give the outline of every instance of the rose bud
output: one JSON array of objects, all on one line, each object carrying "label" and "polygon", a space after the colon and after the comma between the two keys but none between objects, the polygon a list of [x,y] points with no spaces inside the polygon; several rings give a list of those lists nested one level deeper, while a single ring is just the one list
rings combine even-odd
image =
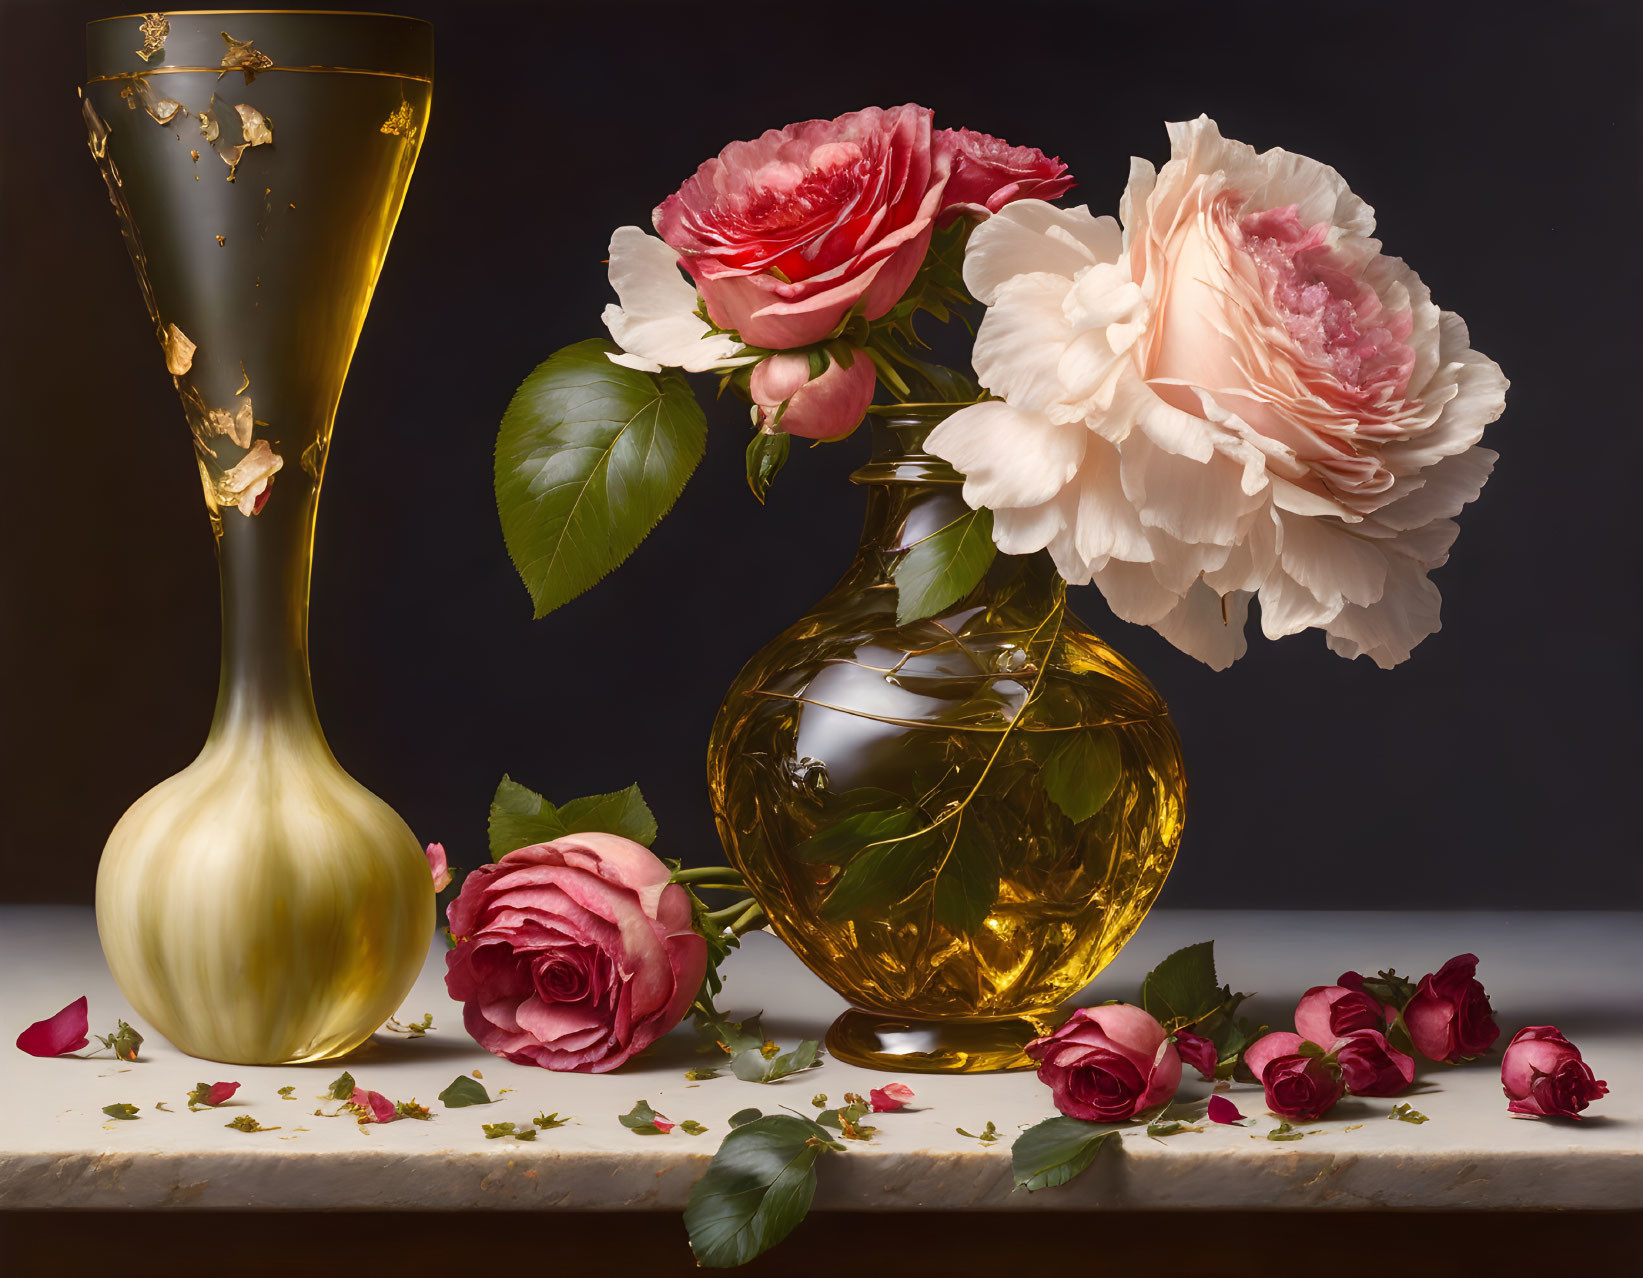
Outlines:
[{"label": "rose bud", "polygon": [[239,1082],[220,1082],[214,1083],[199,1082],[186,1098],[190,1110],[201,1106],[217,1107],[225,1103],[234,1096],[241,1086]]},{"label": "rose bud", "polygon": [[1356,1095],[1381,1097],[1398,1095],[1413,1081],[1415,1066],[1413,1058],[1391,1046],[1384,1035],[1377,1029],[1360,1029],[1349,1034],[1335,1042],[1331,1052],[1341,1072],[1343,1083],[1348,1092]]},{"label": "rose bud", "polygon": [[914,1092],[908,1085],[893,1081],[882,1088],[874,1088],[869,1090],[869,1101],[872,1112],[895,1112],[901,1109],[914,1098]]},{"label": "rose bud", "polygon": [[1423,976],[1411,1001],[1403,1008],[1403,1019],[1415,1049],[1434,1061],[1457,1063],[1488,1052],[1500,1035],[1487,995],[1475,976],[1478,958],[1469,953],[1448,960],[1437,973]]},{"label": "rose bud", "polygon": [[[760,427],[811,439],[839,439],[851,433],[860,424],[876,389],[876,372],[871,358],[857,351],[848,369],[828,355],[826,371],[812,378],[809,355],[785,353],[766,358],[751,372],[750,393],[758,410]],[[784,404],[778,420],[776,411]]]},{"label": "rose bud", "polygon": [[1387,1008],[1367,992],[1342,985],[1313,987],[1304,994],[1297,1006],[1294,1017],[1296,1031],[1304,1038],[1320,1044],[1329,1044],[1357,1030],[1383,1030],[1387,1022]]},{"label": "rose bud", "polygon": [[1517,1032],[1502,1055],[1502,1084],[1511,1112],[1534,1116],[1579,1118],[1579,1111],[1608,1093],[1607,1083],[1596,1079],[1590,1067],[1584,1063],[1580,1051],[1553,1026],[1529,1026]]},{"label": "rose bud", "polygon": [[951,151],[952,169],[943,198],[943,208],[937,224],[947,225],[958,213],[984,218],[1012,201],[1023,199],[1054,200],[1075,185],[1063,162],[1029,146],[1013,146],[1001,139],[967,129],[936,131],[935,147]]},{"label": "rose bud", "polygon": [[1218,1053],[1213,1041],[1206,1037],[1181,1029],[1174,1037],[1175,1046],[1183,1061],[1196,1069],[1206,1081],[1215,1079],[1218,1062]]},{"label": "rose bud", "polygon": [[49,1018],[31,1024],[20,1033],[15,1045],[25,1053],[39,1057],[53,1057],[82,1049],[89,1044],[88,1002],[86,996],[81,996]]},{"label": "rose bud", "polygon": [[[1275,1032],[1261,1037],[1245,1051],[1244,1061],[1262,1084],[1268,1109],[1280,1117],[1308,1121],[1321,1117],[1345,1094],[1340,1071],[1324,1060],[1321,1048],[1293,1033]],[[1303,1047],[1312,1047],[1315,1054],[1303,1053]]]},{"label": "rose bud", "polygon": [[697,993],[707,966],[707,942],[693,929],[690,900],[685,888],[670,882],[670,868],[642,845],[616,835],[587,832],[516,850],[469,873],[447,913],[456,946],[447,953],[447,992],[464,1006],[464,1026],[482,1047],[510,1061],[557,1070],[602,1073],[616,1068],[679,1024]]},{"label": "rose bud", "polygon": [[1158,1021],[1142,1009],[1132,1005],[1116,1004],[1080,1009],[1054,1033],[1028,1042],[1025,1053],[1039,1062],[1038,1078],[1051,1088],[1054,1104],[1062,1113],[1081,1120],[1106,1122],[1123,1120],[1172,1099],[1180,1083],[1181,1058]]}]

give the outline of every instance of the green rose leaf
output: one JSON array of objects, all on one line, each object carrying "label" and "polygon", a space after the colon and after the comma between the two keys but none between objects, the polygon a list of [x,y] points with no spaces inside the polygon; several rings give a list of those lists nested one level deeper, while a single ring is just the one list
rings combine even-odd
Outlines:
[{"label": "green rose leaf", "polygon": [[351,1073],[345,1071],[329,1084],[326,1096],[330,1099],[350,1101],[357,1085]]},{"label": "green rose leaf", "polygon": [[771,1083],[815,1066],[819,1055],[821,1043],[817,1040],[804,1040],[794,1050],[767,1058],[759,1048],[750,1048],[740,1051],[732,1058],[731,1067],[736,1076],[744,1081]]},{"label": "green rose leaf", "polygon": [[537,618],[587,590],[625,560],[672,506],[705,451],[706,419],[685,377],[674,369],[655,375],[613,364],[605,356],[616,348],[604,340],[588,340],[561,349],[528,376],[506,410],[496,444],[495,493],[507,549],[532,598]]},{"label": "green rose leaf", "polygon": [[699,1135],[704,1133],[710,1129],[695,1120],[685,1120],[679,1124],[680,1130],[689,1135]]},{"label": "green rose leaf", "polygon": [[753,437],[746,451],[746,469],[747,481],[754,496],[763,504],[774,480],[788,459],[792,438],[785,432],[766,433],[761,431]]},{"label": "green rose leaf", "polygon": [[966,814],[956,819],[957,828],[947,855],[937,867],[934,892],[934,908],[936,921],[958,935],[971,935],[980,928],[997,898],[1000,875],[1000,861],[994,842]]},{"label": "green rose leaf", "polygon": [[1011,1153],[1015,1188],[1033,1191],[1063,1185],[1088,1168],[1103,1145],[1120,1130],[1116,1125],[1097,1124],[1062,1116],[1039,1122],[1016,1138]]},{"label": "green rose leaf", "polygon": [[1217,984],[1212,940],[1181,948],[1167,957],[1143,979],[1140,994],[1142,1008],[1160,1021],[1169,1033],[1196,1023],[1220,1008],[1228,993]]},{"label": "green rose leaf", "polygon": [[654,842],[658,831],[657,822],[636,783],[618,792],[571,800],[559,807],[557,814],[569,833],[607,833],[624,837],[648,847]]},{"label": "green rose leaf", "polygon": [[494,861],[519,848],[552,841],[574,834],[595,832],[619,835],[649,847],[657,836],[657,823],[636,783],[619,792],[571,800],[559,807],[505,775],[498,787],[491,806],[488,831],[491,855]]},{"label": "green rose leaf", "polygon": [[1074,729],[1057,734],[1060,739],[1046,761],[1042,776],[1046,792],[1066,816],[1075,823],[1081,823],[1099,812],[1110,800],[1120,780],[1122,763],[1117,738],[1109,727]]},{"label": "green rose leaf", "polygon": [[825,1129],[799,1116],[772,1115],[736,1126],[726,1136],[707,1171],[693,1188],[683,1216],[697,1263],[705,1268],[728,1268],[743,1265],[787,1237],[805,1216],[811,1204],[816,1186],[815,1164],[825,1144],[833,1144]]},{"label": "green rose leaf", "polygon": [[927,830],[864,849],[850,861],[820,905],[819,912],[824,919],[839,920],[863,917],[888,908],[909,895],[931,867],[938,836],[934,830]]},{"label": "green rose leaf", "polygon": [[993,513],[985,508],[968,512],[913,544],[899,558],[892,572],[897,591],[897,622],[900,626],[934,615],[965,597],[982,579],[997,552],[992,539]]},{"label": "green rose leaf", "polygon": [[[628,1113],[618,1116],[618,1121],[625,1127],[640,1135],[663,1135],[674,1126],[663,1116],[654,1111],[647,1101],[640,1099]],[[659,1126],[658,1122],[669,1124],[666,1128]]]},{"label": "green rose leaf", "polygon": [[455,1078],[451,1084],[439,1094],[437,1099],[447,1108],[456,1108],[494,1103],[485,1087],[478,1081],[467,1075],[462,1075]]},{"label": "green rose leaf", "polygon": [[790,854],[793,858],[809,863],[845,864],[867,845],[911,833],[927,822],[918,810],[902,806],[864,811],[850,815],[820,830],[793,849]]},{"label": "green rose leaf", "polygon": [[756,1108],[745,1108],[731,1115],[728,1121],[730,1127],[734,1128],[742,1126],[763,1117],[761,1111]]}]

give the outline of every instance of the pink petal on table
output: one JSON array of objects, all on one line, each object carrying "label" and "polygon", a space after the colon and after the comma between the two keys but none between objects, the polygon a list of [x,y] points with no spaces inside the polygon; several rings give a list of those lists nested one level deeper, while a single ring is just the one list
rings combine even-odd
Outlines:
[{"label": "pink petal on table", "polygon": [[677,1124],[664,1118],[663,1116],[657,1114],[653,1116],[652,1122],[658,1131],[664,1134],[672,1131]]},{"label": "pink petal on table", "polygon": [[217,1082],[210,1085],[205,1096],[202,1098],[205,1104],[215,1107],[220,1105],[231,1099],[241,1086],[240,1082]]},{"label": "pink petal on table", "polygon": [[395,1105],[381,1094],[356,1087],[351,1098],[351,1104],[370,1111],[373,1121],[380,1123],[394,1121],[398,1116]]},{"label": "pink petal on table", "polygon": [[16,1046],[24,1052],[37,1057],[54,1057],[86,1047],[89,1043],[87,997],[81,996],[51,1017],[34,1023],[23,1030],[16,1040]]},{"label": "pink petal on table", "polygon": [[914,1098],[914,1092],[909,1086],[895,1081],[883,1087],[870,1089],[869,1101],[872,1112],[895,1112],[903,1107]]},{"label": "pink petal on table", "polygon": [[1245,1118],[1233,1103],[1223,1096],[1216,1095],[1211,1097],[1208,1103],[1207,1117],[1213,1122],[1220,1124],[1231,1124],[1240,1122]]}]

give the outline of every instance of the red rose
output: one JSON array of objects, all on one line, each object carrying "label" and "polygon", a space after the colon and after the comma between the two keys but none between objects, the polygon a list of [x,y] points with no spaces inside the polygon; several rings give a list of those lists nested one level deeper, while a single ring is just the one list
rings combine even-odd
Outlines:
[{"label": "red rose", "polygon": [[517,850],[470,873],[448,911],[450,930],[457,943],[447,954],[447,990],[464,1005],[464,1026],[482,1047],[510,1061],[557,1070],[599,1073],[614,1069],[680,1023],[700,987],[707,963],[706,942],[693,928],[686,890],[670,881],[670,869],[639,843],[610,834],[587,833]]},{"label": "red rose", "polygon": [[[1244,1061],[1262,1084],[1268,1109],[1279,1117],[1308,1121],[1321,1117],[1345,1094],[1340,1069],[1324,1060],[1322,1049],[1293,1033],[1275,1032],[1261,1037],[1245,1051]],[[1306,1054],[1301,1051],[1302,1046],[1312,1046],[1319,1054]]]},{"label": "red rose", "polygon": [[1322,1044],[1330,1044],[1352,1032],[1365,1029],[1383,1030],[1387,1022],[1387,1010],[1376,998],[1360,989],[1353,989],[1343,985],[1312,987],[1301,997],[1295,1012],[1295,1028],[1305,1039]]},{"label": "red rose", "polygon": [[1175,1046],[1183,1061],[1197,1070],[1204,1079],[1211,1080],[1215,1078],[1218,1061],[1218,1053],[1213,1041],[1206,1037],[1182,1029],[1175,1034]]},{"label": "red rose", "polygon": [[871,108],[828,120],[810,120],[727,146],[652,213],[657,234],[678,253],[716,326],[736,331],[745,343],[778,350],[807,345],[825,338],[854,307],[871,320],[885,315],[906,292],[925,256],[936,215],[941,211],[953,156],[933,146],[930,110],[910,104],[887,110]]},{"label": "red rose", "polygon": [[1079,1010],[1054,1034],[1036,1039],[1026,1045],[1025,1052],[1040,1063],[1037,1076],[1051,1089],[1056,1107],[1067,1116],[1090,1121],[1109,1122],[1123,1120],[1172,1099],[1180,1083],[1181,1059],[1159,1022],[1141,1008],[1121,1003]]},{"label": "red rose", "polygon": [[1608,1093],[1607,1083],[1596,1079],[1590,1067],[1584,1063],[1580,1051],[1553,1026],[1529,1026],[1519,1031],[1511,1040],[1502,1058],[1502,1084],[1511,1112],[1535,1116],[1579,1118],[1579,1111]]},{"label": "red rose", "polygon": [[1015,146],[989,135],[965,129],[941,130],[935,136],[936,147],[951,151],[951,174],[944,195],[944,207],[939,220],[944,224],[961,212],[984,217],[1013,201],[1023,199],[1054,200],[1075,185],[1061,159],[1048,157],[1036,148]]},{"label": "red rose", "polygon": [[1485,990],[1475,978],[1478,957],[1469,953],[1450,958],[1437,973],[1423,976],[1415,994],[1403,1010],[1404,1021],[1415,1049],[1432,1060],[1456,1063],[1488,1052],[1500,1035]]},{"label": "red rose", "polygon": [[1354,1095],[1384,1097],[1398,1095],[1413,1081],[1415,1066],[1413,1058],[1391,1046],[1383,1034],[1377,1029],[1363,1029],[1352,1032],[1334,1043],[1331,1054],[1336,1059],[1346,1090]]}]

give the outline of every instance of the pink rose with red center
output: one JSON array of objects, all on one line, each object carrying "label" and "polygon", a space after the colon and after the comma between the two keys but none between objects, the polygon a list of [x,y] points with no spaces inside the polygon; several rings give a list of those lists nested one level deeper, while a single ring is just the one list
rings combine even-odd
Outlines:
[{"label": "pink rose with red center", "polygon": [[1141,1008],[1123,1003],[1080,1009],[1054,1033],[1028,1042],[1025,1053],[1039,1062],[1038,1076],[1052,1091],[1054,1103],[1063,1114],[1088,1121],[1107,1122],[1124,1120],[1170,1100],[1181,1083],[1181,1058],[1159,1021]]},{"label": "pink rose with red center", "polygon": [[643,846],[619,836],[590,832],[520,849],[469,873],[447,914],[455,946],[447,955],[447,990],[464,1005],[464,1025],[480,1045],[504,1059],[556,1070],[602,1073],[614,1069],[680,1023],[701,985],[707,962],[706,941],[693,929],[688,893],[670,880],[669,868]]},{"label": "pink rose with red center", "polygon": [[1607,1083],[1597,1079],[1577,1047],[1554,1026],[1528,1026],[1516,1033],[1503,1054],[1501,1077],[1510,1112],[1532,1116],[1579,1118],[1579,1112],[1608,1093]]}]

